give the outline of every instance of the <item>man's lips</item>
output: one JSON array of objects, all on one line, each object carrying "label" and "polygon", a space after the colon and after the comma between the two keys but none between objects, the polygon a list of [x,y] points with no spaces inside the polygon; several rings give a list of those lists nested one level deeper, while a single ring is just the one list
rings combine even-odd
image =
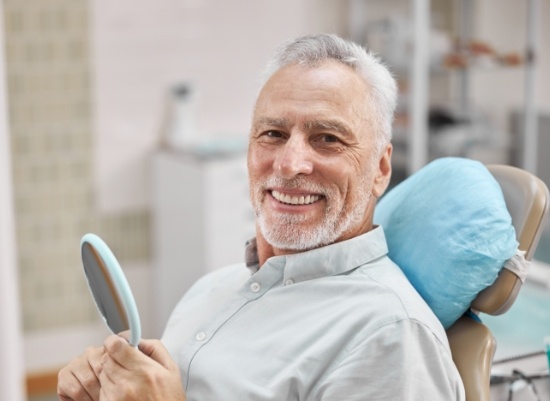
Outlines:
[{"label": "man's lips", "polygon": [[318,201],[322,196],[320,195],[314,195],[310,194],[304,195],[294,195],[286,194],[272,189],[271,194],[273,198],[282,203],[293,205],[308,205]]}]

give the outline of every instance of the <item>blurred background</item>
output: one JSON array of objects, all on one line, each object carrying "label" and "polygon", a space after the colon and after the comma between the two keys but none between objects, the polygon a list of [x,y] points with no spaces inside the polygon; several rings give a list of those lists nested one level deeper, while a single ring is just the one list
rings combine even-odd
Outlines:
[{"label": "blurred background", "polygon": [[[169,312],[184,291],[206,271],[242,260],[243,242],[254,235],[253,217],[248,201],[245,153],[250,119],[262,69],[278,44],[302,34],[331,31],[373,49],[391,68],[399,81],[400,97],[394,128],[394,185],[436,157],[464,156],[488,163],[513,164],[534,172],[550,185],[550,55],[550,0],[280,0],[276,1],[156,0],[1,0],[0,5],[0,226],[0,340],[8,350],[0,365],[0,400],[53,400],[57,370],[89,345],[100,345],[107,332],[99,318],[86,285],[80,262],[79,244],[82,234],[95,231],[112,247],[128,277],[140,310],[144,337],[160,337]],[[536,256],[537,277],[550,277],[550,234],[547,229]],[[550,301],[536,298],[541,311]]]}]

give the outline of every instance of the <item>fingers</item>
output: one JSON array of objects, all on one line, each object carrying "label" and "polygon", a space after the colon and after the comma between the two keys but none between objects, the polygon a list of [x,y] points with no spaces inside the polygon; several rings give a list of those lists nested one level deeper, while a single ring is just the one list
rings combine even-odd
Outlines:
[{"label": "fingers", "polygon": [[103,352],[103,348],[89,348],[84,354],[76,358],[60,371],[58,375],[58,383],[57,390],[58,396],[61,401],[71,400],[86,401],[99,401],[100,383],[96,372],[101,370],[100,364],[101,356]]},{"label": "fingers", "polygon": [[128,343],[130,340],[130,331],[128,330],[124,330],[126,331],[119,332],[118,335],[119,336],[124,338]]},{"label": "fingers", "polygon": [[105,348],[108,355],[124,368],[131,370],[140,363],[149,364],[151,359],[168,369],[174,369],[175,363],[162,343],[158,340],[141,340],[138,346],[139,352],[134,348],[130,346],[124,337],[114,335],[107,338],[104,343]]},{"label": "fingers", "polygon": [[[161,342],[157,340],[143,340],[139,346],[139,350],[131,346],[123,336],[112,335],[105,340],[104,347],[87,349],[85,353],[75,359],[59,372],[58,379],[58,396],[60,401],[95,401],[111,399],[121,399],[127,396],[131,399],[140,399],[144,388],[139,388],[140,384],[155,387],[153,392],[164,391],[153,385],[159,376],[166,381],[167,388],[182,394],[179,372],[178,368]],[[122,398],[117,396],[125,394]]]},{"label": "fingers", "polygon": [[102,358],[102,366],[99,378],[101,385],[101,400],[185,400],[179,369],[177,365],[171,358],[168,352],[159,340],[142,340],[138,349],[134,348],[122,337],[115,335],[107,338],[104,343],[105,353]]},{"label": "fingers", "polygon": [[93,371],[97,379],[99,376],[103,368],[102,359],[106,352],[104,347],[98,347],[100,348],[91,349],[89,353],[88,363],[90,367]]},{"label": "fingers", "polygon": [[71,374],[62,378],[60,377],[58,381],[58,396],[60,400],[96,401],[99,400],[99,382],[97,382],[98,388],[97,392],[93,391],[90,394],[88,391],[93,388],[93,384],[84,382],[74,374]]},{"label": "fingers", "polygon": [[104,343],[106,354],[124,368],[128,370],[132,370],[132,367],[135,366],[135,361],[141,357],[144,357],[144,355],[129,344],[126,339],[118,335],[112,335],[107,338]]},{"label": "fingers", "polygon": [[171,370],[175,367],[177,369],[175,362],[161,341],[157,340],[142,340],[138,346],[138,347],[141,352],[157,362],[167,369]]},{"label": "fingers", "polygon": [[121,366],[111,358],[109,357],[108,353],[104,353],[102,360],[102,367],[103,365],[102,371],[98,377],[102,385],[102,388],[109,384],[113,384],[116,380],[116,379],[112,377],[120,371]]}]

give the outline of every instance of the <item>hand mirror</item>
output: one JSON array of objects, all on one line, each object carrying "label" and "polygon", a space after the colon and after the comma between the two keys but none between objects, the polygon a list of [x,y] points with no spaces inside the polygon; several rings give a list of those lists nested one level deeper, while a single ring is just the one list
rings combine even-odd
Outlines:
[{"label": "hand mirror", "polygon": [[129,343],[136,348],[141,338],[141,326],[136,304],[129,285],[125,276],[117,260],[112,252],[102,239],[96,235],[91,233],[83,236],[81,240],[81,253],[83,266],[88,285],[100,313],[110,330],[115,334],[125,331],[130,331]]}]

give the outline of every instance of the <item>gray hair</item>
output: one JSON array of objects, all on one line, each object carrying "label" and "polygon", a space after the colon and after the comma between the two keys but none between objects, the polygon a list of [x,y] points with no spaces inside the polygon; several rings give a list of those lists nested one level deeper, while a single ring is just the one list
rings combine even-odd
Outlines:
[{"label": "gray hair", "polygon": [[372,123],[376,135],[374,139],[377,150],[381,151],[386,144],[390,142],[392,135],[392,123],[397,100],[397,87],[396,82],[388,68],[376,56],[357,44],[343,39],[333,34],[318,34],[302,36],[279,47],[274,56],[268,64],[263,76],[264,83],[278,70],[289,65],[298,65],[306,67],[314,67],[326,61],[332,60],[343,64],[351,68],[363,78],[370,90],[367,96],[367,110],[375,112],[367,117]]}]

